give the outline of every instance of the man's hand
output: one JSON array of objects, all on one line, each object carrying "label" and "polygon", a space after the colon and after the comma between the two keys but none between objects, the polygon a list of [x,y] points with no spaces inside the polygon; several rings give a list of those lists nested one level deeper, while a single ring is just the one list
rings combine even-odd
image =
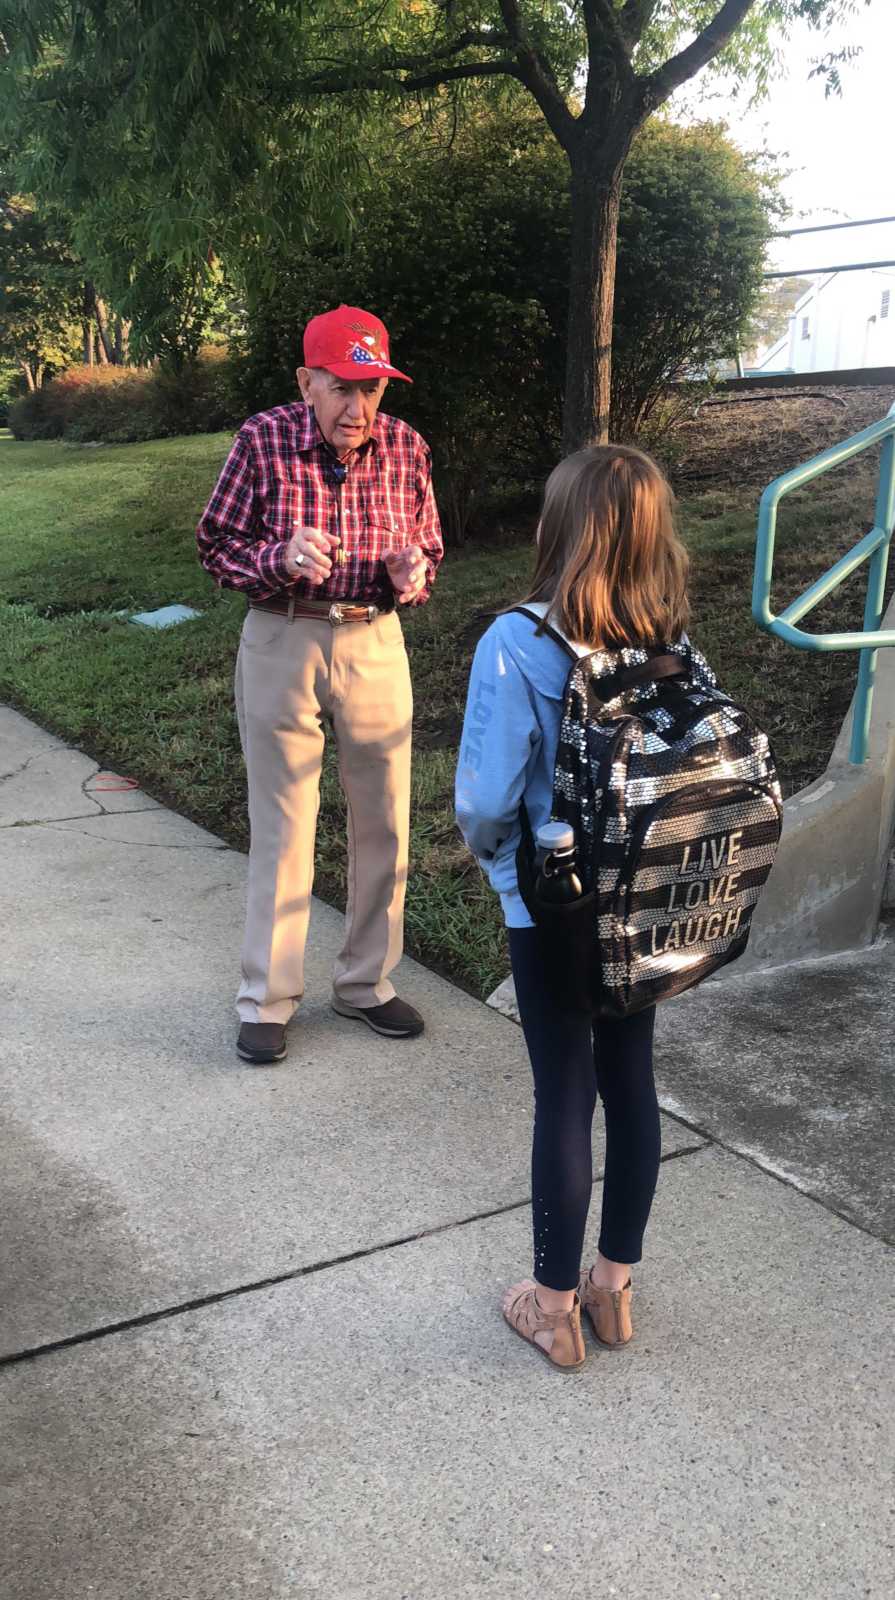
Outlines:
[{"label": "man's hand", "polygon": [[304,579],[315,585],[323,584],[332,572],[332,552],[339,546],[339,541],[335,536],[309,526],[299,526],[289,542],[286,553],[286,561],[291,576]]},{"label": "man's hand", "polygon": [[427,577],[427,561],[419,546],[412,544],[399,551],[388,551],[384,557],[385,565],[399,604],[411,604],[418,600],[425,586]]}]

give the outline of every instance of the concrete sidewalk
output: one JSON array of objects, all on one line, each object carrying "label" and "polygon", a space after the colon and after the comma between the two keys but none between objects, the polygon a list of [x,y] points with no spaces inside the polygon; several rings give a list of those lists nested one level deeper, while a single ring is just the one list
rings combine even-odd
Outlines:
[{"label": "concrete sidewalk", "polygon": [[392,1045],[329,1012],[329,976],[341,919],[315,905],[307,997],[285,1067],[257,1072],[235,1061],[232,998],[241,926],[244,859],[198,828],[98,773],[95,764],[9,711],[0,713],[0,863],[6,1003],[0,1050],[3,1159],[0,1181],[0,1451],[6,1504],[0,1558],[3,1600],[267,1600],[319,1594],[333,1600],[430,1600],[602,1593],[634,1600],[890,1597],[895,1579],[891,1530],[893,1286],[885,1135],[895,1021],[893,946],[856,961],[791,970],[777,989],[738,979],[665,1009],[660,1050],[665,1164],[637,1295],[635,1345],[621,1354],[594,1351],[581,1374],[559,1375],[505,1330],[495,1309],[501,1285],[528,1270],[530,1077],[518,1027],[408,960],[400,986],[428,1015],[424,1040]]}]

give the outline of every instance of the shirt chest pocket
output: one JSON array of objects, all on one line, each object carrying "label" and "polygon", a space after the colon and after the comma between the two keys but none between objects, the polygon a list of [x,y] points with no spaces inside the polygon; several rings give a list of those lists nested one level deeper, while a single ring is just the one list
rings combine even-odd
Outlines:
[{"label": "shirt chest pocket", "polygon": [[381,550],[400,550],[415,541],[416,525],[415,515],[404,505],[404,498],[396,491],[391,492],[381,488],[370,488],[365,491],[363,498],[363,516],[371,538]]}]

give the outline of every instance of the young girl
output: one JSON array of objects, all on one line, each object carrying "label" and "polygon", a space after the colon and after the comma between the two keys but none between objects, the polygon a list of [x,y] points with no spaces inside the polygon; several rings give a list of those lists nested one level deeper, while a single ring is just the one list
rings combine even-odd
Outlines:
[{"label": "young girl", "polygon": [[[660,1155],[660,1127],[652,1060],[654,1006],[621,1020],[598,1020],[564,1009],[550,988],[542,957],[542,945],[519,893],[516,870],[520,802],[523,798],[534,833],[550,816],[555,757],[569,658],[559,643],[521,613],[500,614],[479,643],[472,671],[457,780],[457,816],[464,837],[502,898],[519,1011],[534,1074],[535,1106],[532,1158],[534,1277],[513,1285],[503,1297],[503,1315],[513,1329],[561,1368],[580,1367],[586,1355],[580,1326],[582,1305],[601,1344],[619,1347],[631,1338],[631,1265],[638,1262],[656,1184]],[[560,463],[547,482],[538,533],[536,572],[525,604],[583,654],[676,642],[687,624],[687,556],[673,529],[671,489],[653,459],[633,448],[610,445],[583,449]],[[606,1153],[599,1249],[595,1263],[581,1275],[581,1254],[592,1189],[591,1125],[598,1092],[606,1115]]]}]

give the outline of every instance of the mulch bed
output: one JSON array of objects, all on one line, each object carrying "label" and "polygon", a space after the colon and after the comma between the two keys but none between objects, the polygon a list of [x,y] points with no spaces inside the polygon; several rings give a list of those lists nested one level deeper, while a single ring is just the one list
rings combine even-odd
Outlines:
[{"label": "mulch bed", "polygon": [[764,486],[777,476],[884,417],[895,400],[895,390],[888,388],[815,388],[807,381],[803,390],[755,390],[718,395],[701,405],[693,416],[674,431],[671,470],[676,489],[683,494],[718,485]]}]

